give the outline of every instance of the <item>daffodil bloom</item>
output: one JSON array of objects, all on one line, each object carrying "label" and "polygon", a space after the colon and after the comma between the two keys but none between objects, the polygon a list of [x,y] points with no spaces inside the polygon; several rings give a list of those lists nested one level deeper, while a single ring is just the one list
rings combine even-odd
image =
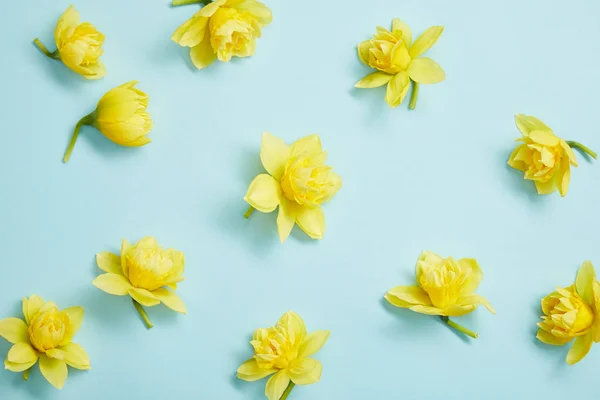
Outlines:
[{"label": "daffodil bloom", "polygon": [[574,340],[574,344],[568,352],[566,360],[569,365],[575,364],[582,360],[589,352],[593,342],[600,343],[600,283],[596,277],[593,265],[590,261],[586,261],[579,270],[574,285],[566,288],[558,287],[555,292],[542,299],[541,303],[543,312],[542,321],[537,324],[539,328],[537,338],[548,345],[562,346]]},{"label": "daffodil bloom", "polygon": [[99,57],[104,53],[102,48],[105,38],[91,23],[80,23],[80,16],[73,6],[70,6],[60,18],[57,24],[54,34],[57,50],[51,53],[37,38],[33,41],[39,49],[47,56],[52,59],[60,60],[69,68],[75,72],[90,80],[103,78],[106,74],[106,69]]},{"label": "daffodil bloom", "polygon": [[329,331],[319,330],[308,334],[304,322],[300,316],[293,312],[289,311],[282,316],[275,327],[257,329],[254,333],[251,344],[254,349],[254,356],[242,364],[237,371],[237,378],[251,382],[271,376],[267,382],[265,394],[269,400],[285,400],[295,385],[307,385],[316,383],[321,379],[322,367],[320,362],[310,357],[321,349],[330,335]]},{"label": "daffodil bloom", "polygon": [[63,159],[65,163],[69,160],[82,126],[86,125],[95,127],[106,137],[113,142],[126,147],[140,147],[152,142],[147,136],[153,127],[153,122],[147,110],[149,99],[148,95],[135,87],[139,81],[131,81],[107,92],[100,100],[95,111],[78,121]]},{"label": "daffodil bloom", "polygon": [[184,47],[189,47],[192,63],[199,69],[206,68],[217,59],[224,62],[228,62],[234,57],[248,57],[254,54],[256,46],[256,39],[261,37],[261,30],[272,21],[272,14],[270,9],[262,3],[254,0],[218,0],[211,2],[196,0],[173,0],[173,6],[196,3],[207,3],[196,14],[177,29],[172,36],[172,40]]},{"label": "daffodil bloom", "polygon": [[296,223],[311,239],[322,239],[325,231],[325,218],[321,205],[331,199],[342,186],[341,178],[333,172],[331,167],[325,165],[327,154],[323,149],[318,135],[311,135],[298,140],[290,146],[286,145],[284,141],[268,133],[263,133],[260,156],[262,163],[268,174],[260,174],[251,183],[244,199],[250,206],[246,218],[256,209],[265,213],[269,213],[279,207],[277,221],[279,237],[282,243],[286,240]]},{"label": "daffodil bloom", "polygon": [[534,181],[538,194],[550,194],[558,190],[562,197],[566,196],[569,186],[571,174],[571,166],[578,167],[577,160],[572,148],[576,148],[596,159],[598,155],[587,147],[578,142],[566,141],[556,136],[552,130],[540,120],[532,116],[526,116],[522,114],[516,114],[516,125],[523,136],[515,141],[522,143],[513,151],[509,159],[508,164],[517,170],[525,172],[525,179]]},{"label": "daffodil bloom", "polygon": [[23,379],[27,380],[32,367],[39,361],[39,367],[42,374],[48,382],[58,389],[62,389],[68,376],[68,366],[82,370],[90,370],[90,361],[88,355],[82,347],[72,341],[82,324],[84,313],[84,308],[78,306],[70,307],[60,311],[55,303],[46,301],[39,296],[33,295],[28,298],[23,298],[22,309],[25,320],[17,318],[7,318],[0,321],[0,336],[13,344],[4,363],[5,369],[15,372],[23,372]]},{"label": "daffodil bloom", "polygon": [[408,25],[398,19],[393,19],[391,31],[377,26],[377,31],[373,38],[359,44],[358,53],[360,60],[366,65],[377,70],[365,77],[354,85],[358,88],[376,88],[387,84],[386,101],[390,107],[395,108],[402,103],[408,92],[412,80],[414,87],[409,107],[413,110],[416,106],[419,84],[432,84],[442,82],[445,78],[445,73],[441,66],[431,59],[426,57],[420,57],[437,42],[443,31],[443,26],[434,26],[429,28],[413,42],[412,33]]},{"label": "daffodil bloom", "polygon": [[476,339],[477,334],[451,321],[449,317],[461,316],[472,312],[481,304],[491,312],[496,312],[486,299],[475,293],[483,277],[482,271],[475,259],[465,258],[456,261],[451,257],[443,258],[436,254],[428,251],[423,251],[418,259],[416,267],[416,275],[417,285],[411,286],[399,286],[392,289],[385,295],[385,299],[391,304],[397,307],[406,308],[418,313],[440,316],[448,325]]},{"label": "daffodil bloom", "polygon": [[97,266],[106,273],[100,275],[93,281],[93,285],[109,294],[120,296],[130,295],[135,307],[142,317],[148,328],[152,328],[152,324],[142,306],[151,307],[162,303],[169,308],[179,313],[188,314],[185,305],[175,292],[178,282],[184,281],[184,256],[182,252],[171,249],[162,249],[154,237],[145,237],[132,246],[127,240],[123,239],[120,256],[109,252],[101,252],[96,255]]}]

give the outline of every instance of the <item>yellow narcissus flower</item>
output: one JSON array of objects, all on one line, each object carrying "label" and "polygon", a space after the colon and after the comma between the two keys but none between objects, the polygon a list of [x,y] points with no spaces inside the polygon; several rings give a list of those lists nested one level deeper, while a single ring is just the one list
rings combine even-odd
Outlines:
[{"label": "yellow narcissus flower", "polygon": [[433,46],[442,34],[444,28],[440,26],[433,26],[428,29],[412,43],[412,33],[408,25],[398,19],[393,19],[391,31],[377,26],[377,31],[372,39],[362,42],[358,47],[359,58],[366,65],[377,70],[355,84],[356,88],[376,88],[387,84],[387,91],[385,99],[390,107],[395,108],[402,103],[409,90],[411,81],[415,82],[409,107],[413,110],[416,106],[419,84],[432,84],[442,82],[445,78],[445,72],[435,61],[429,58],[420,56]]},{"label": "yellow narcissus flower", "polygon": [[54,302],[47,302],[39,296],[33,295],[28,298],[23,298],[22,310],[26,321],[16,318],[9,318],[0,320],[0,336],[13,344],[4,363],[5,369],[15,372],[24,372],[23,379],[27,380],[32,367],[39,361],[40,371],[47,381],[57,388],[62,390],[68,375],[68,366],[82,370],[90,370],[90,360],[84,349],[79,345],[71,341],[80,328],[83,320],[84,312],[82,307],[70,307],[60,311]]},{"label": "yellow narcissus flower", "polygon": [[558,190],[562,197],[566,196],[569,187],[571,172],[571,166],[578,167],[576,157],[571,147],[575,147],[596,159],[597,155],[591,150],[578,142],[566,141],[556,136],[550,128],[537,118],[520,114],[515,117],[517,126],[523,136],[515,141],[522,143],[514,150],[509,159],[508,164],[517,170],[525,172],[525,179],[534,181],[538,194],[550,194]]},{"label": "yellow narcissus flower", "polygon": [[80,16],[73,6],[70,6],[60,18],[57,24],[54,35],[57,48],[56,52],[49,52],[39,39],[35,38],[34,42],[39,49],[48,57],[56,60],[60,60],[70,69],[88,79],[98,79],[103,78],[106,74],[106,69],[100,58],[103,53],[102,47],[105,37],[90,23],[80,23]]},{"label": "yellow narcissus flower", "polygon": [[251,343],[254,349],[254,356],[242,364],[237,371],[237,378],[251,382],[271,376],[267,382],[265,394],[269,400],[285,400],[295,385],[305,385],[317,383],[320,379],[322,371],[322,366],[320,362],[309,357],[318,352],[325,343],[330,335],[329,331],[319,330],[308,334],[304,322],[300,316],[293,312],[289,311],[282,316],[275,327],[257,329],[254,333]]},{"label": "yellow narcissus flower", "polygon": [[[254,54],[256,43],[256,39],[261,37],[261,29],[272,22],[272,15],[270,9],[260,2],[253,0],[216,0],[205,5],[190,19],[178,28],[172,36],[172,40],[182,46],[190,48],[191,59],[196,68],[201,69],[208,67],[217,59],[224,62],[230,61],[232,57],[248,57]],[[208,3],[201,0],[173,0],[173,6],[197,3]]]},{"label": "yellow narcissus flower", "polygon": [[107,293],[119,296],[129,295],[132,299],[134,305],[144,320],[148,328],[152,328],[152,324],[142,306],[151,307],[162,303],[169,308],[180,313],[187,314],[187,310],[182,300],[176,295],[177,283],[184,280],[184,256],[182,252],[171,249],[163,249],[153,237],[145,237],[132,246],[123,238],[120,256],[107,252],[97,253],[96,258],[98,267],[107,273],[98,276],[93,282],[93,285]]},{"label": "yellow narcissus flower", "polygon": [[472,312],[481,304],[491,312],[496,312],[486,299],[479,295],[475,294],[483,276],[482,270],[475,259],[466,258],[456,261],[451,257],[443,258],[436,254],[428,251],[423,251],[418,259],[416,267],[416,275],[417,285],[411,286],[399,286],[392,289],[385,295],[385,299],[391,304],[397,307],[406,308],[418,313],[440,316],[450,326],[476,339],[477,334],[451,321],[448,317],[461,316]]},{"label": "yellow narcissus flower", "polygon": [[69,160],[80,131],[81,127],[85,125],[95,127],[108,139],[122,146],[131,147],[140,147],[152,142],[147,136],[153,127],[153,122],[147,110],[149,99],[148,95],[135,87],[139,81],[131,81],[107,92],[100,100],[95,111],[78,121],[63,159],[65,163]]},{"label": "yellow narcissus flower", "polygon": [[566,360],[568,364],[572,365],[582,360],[590,350],[593,342],[600,343],[600,283],[596,277],[593,265],[590,261],[586,261],[578,271],[575,284],[567,288],[557,288],[555,292],[542,299],[543,322],[538,323],[539,329],[536,337],[541,341],[550,345],[561,346],[576,340],[568,353]]},{"label": "yellow narcissus flower", "polygon": [[311,239],[322,239],[325,231],[325,219],[321,205],[331,199],[342,186],[341,178],[333,172],[331,167],[325,165],[327,154],[323,149],[318,135],[311,135],[297,141],[290,146],[286,145],[282,140],[268,133],[263,134],[260,157],[261,161],[268,174],[260,174],[251,183],[244,199],[251,206],[245,216],[246,218],[256,209],[267,214],[279,207],[277,221],[279,237],[282,243],[286,240],[296,223]]}]

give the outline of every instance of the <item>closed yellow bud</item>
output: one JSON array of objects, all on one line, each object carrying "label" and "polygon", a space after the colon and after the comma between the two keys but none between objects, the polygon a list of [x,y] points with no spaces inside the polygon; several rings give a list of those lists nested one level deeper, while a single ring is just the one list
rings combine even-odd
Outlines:
[{"label": "closed yellow bud", "polygon": [[359,45],[359,56],[363,57],[363,62],[370,67],[389,74],[395,74],[403,70],[406,70],[411,60],[409,53],[410,43],[403,42],[403,31],[399,29],[395,29],[391,31],[378,26],[376,33],[371,40],[367,40]]},{"label": "closed yellow bud", "polygon": [[47,309],[38,313],[33,319],[30,324],[28,330],[30,341],[34,348],[41,352],[45,352],[60,346],[68,335],[70,330],[70,321],[68,313],[59,311],[56,306],[52,306]]}]

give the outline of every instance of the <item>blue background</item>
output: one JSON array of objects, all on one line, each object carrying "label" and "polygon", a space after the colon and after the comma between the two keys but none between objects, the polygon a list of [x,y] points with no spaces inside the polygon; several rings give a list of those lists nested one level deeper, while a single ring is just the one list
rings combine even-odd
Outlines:
[{"label": "blue background", "polygon": [[[52,33],[57,20],[70,1],[5,1],[2,7],[0,81],[1,149],[0,245],[1,263],[0,317],[20,316],[21,297],[36,293],[63,306],[84,305],[87,314],[76,339],[90,354],[93,370],[84,373],[71,369],[65,389],[57,391],[44,381],[37,366],[26,384],[19,374],[0,370],[0,398],[12,400],[49,399],[263,399],[265,382],[247,383],[235,379],[237,366],[252,355],[248,341],[254,328],[270,326],[290,308],[304,317],[309,330],[330,329],[333,335],[317,356],[325,366],[320,384],[295,388],[289,399],[470,399],[543,398],[548,400],[595,395],[600,364],[600,345],[580,364],[569,368],[564,360],[568,347],[554,348],[535,341],[540,299],[558,285],[570,285],[580,264],[588,258],[600,265],[599,235],[600,167],[580,156],[568,196],[537,196],[533,185],[505,164],[519,133],[512,117],[519,112],[537,116],[564,137],[600,150],[598,102],[600,41],[600,3],[590,0],[557,1],[333,0],[319,2],[267,0],[275,19],[265,30],[254,57],[194,71],[187,50],[170,41],[171,33],[198,9],[198,5],[170,9],[168,0],[78,0],[75,7],[107,36],[104,59],[109,75],[97,83],[83,80],[59,63],[46,58],[31,44],[36,35],[53,51]],[[261,171],[259,152],[262,131],[268,131],[290,142],[311,133],[320,133],[331,164],[344,179],[344,187],[326,209],[328,227],[324,241],[310,241],[297,227],[284,246],[276,238],[275,213],[242,218],[247,206],[242,199],[252,178]],[[190,311],[183,317],[160,306],[148,310],[156,328],[147,332],[128,298],[109,296],[90,285],[97,273],[93,255],[102,250],[118,251],[123,236],[133,242],[146,235],[155,235],[161,244],[186,252],[186,279],[178,291]],[[408,22],[415,37],[432,24],[446,26],[440,42],[426,54],[441,63],[449,78],[441,84],[422,87],[417,110],[391,109],[384,103],[384,89],[358,91],[352,85],[370,71],[357,60],[356,45],[371,36],[377,25],[389,27],[394,16]],[[382,302],[382,295],[393,286],[413,283],[415,261],[423,248],[448,256],[477,258],[486,275],[478,291],[498,309],[495,316],[482,309],[456,320],[480,333],[480,340],[464,340],[436,319],[393,308]],[[151,97],[150,110],[154,119],[153,143],[141,149],[120,148],[89,127],[84,129],[68,165],[60,162],[76,120],[92,110],[104,91],[135,78]],[[0,354],[4,358],[10,344],[0,341]]]}]

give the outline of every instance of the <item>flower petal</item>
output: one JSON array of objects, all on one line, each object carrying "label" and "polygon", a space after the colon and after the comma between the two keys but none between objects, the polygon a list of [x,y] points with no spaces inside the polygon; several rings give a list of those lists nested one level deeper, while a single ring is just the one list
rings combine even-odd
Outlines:
[{"label": "flower petal", "polygon": [[410,57],[414,58],[418,57],[432,47],[438,40],[444,30],[444,26],[434,26],[427,29],[422,35],[417,38],[410,49]]},{"label": "flower petal", "polygon": [[358,46],[358,52],[360,60],[366,65],[369,66],[369,50],[371,46],[370,40],[369,40],[361,42]]},{"label": "flower petal", "polygon": [[160,302],[152,293],[145,289],[139,288],[131,287],[128,294],[136,301],[140,304],[147,307],[151,307],[160,304]]},{"label": "flower petal", "polygon": [[552,146],[552,147],[560,145],[560,139],[549,130],[538,130],[536,129],[529,132],[529,138],[536,143],[546,146]]},{"label": "flower petal", "polygon": [[528,137],[531,131],[536,130],[545,130],[552,131],[549,127],[540,120],[535,117],[531,116],[527,116],[523,114],[516,114],[515,117],[515,122],[518,128],[522,135]]},{"label": "flower petal", "polygon": [[165,288],[160,288],[153,291],[152,294],[166,306],[171,309],[175,311],[183,314],[187,314],[187,310],[185,304],[178,295],[174,292]]},{"label": "flower petal", "polygon": [[[596,279],[593,284],[593,288],[595,300],[593,308],[597,316],[600,312],[600,283]],[[596,343],[600,342],[600,317],[595,317],[592,327],[592,331],[593,339]]]},{"label": "flower petal", "polygon": [[210,34],[209,29],[206,29],[204,39],[198,44],[194,46],[190,49],[190,55],[192,62],[197,69],[203,69],[211,65],[216,59],[217,55],[212,47],[210,40]]},{"label": "flower petal", "polygon": [[428,306],[417,305],[409,307],[409,309],[415,312],[428,315],[444,315],[442,310],[436,307]]},{"label": "flower petal", "polygon": [[313,134],[302,138],[293,143],[290,147],[290,156],[293,157],[302,154],[308,155],[313,154],[319,154],[323,152],[322,145],[319,135]]},{"label": "flower petal", "polygon": [[87,353],[83,347],[75,343],[71,342],[59,348],[64,351],[64,361],[70,366],[77,369],[83,370],[87,370],[91,368],[90,363],[89,357]]},{"label": "flower petal", "polygon": [[132,288],[131,284],[128,279],[121,275],[116,274],[112,273],[106,273],[98,276],[92,283],[93,285],[107,293],[114,295],[122,296],[128,294],[130,288]]},{"label": "flower petal", "polygon": [[323,209],[318,206],[316,207],[298,207],[296,218],[296,222],[301,229],[312,239],[323,239],[326,226]]},{"label": "flower petal", "polygon": [[198,13],[198,15],[206,17],[210,17],[222,6],[226,5],[227,1],[228,0],[214,0],[214,1],[203,6]]},{"label": "flower petal", "polygon": [[566,339],[562,338],[558,338],[553,335],[550,333],[542,329],[539,329],[537,333],[536,338],[546,344],[557,346],[561,346],[571,341],[572,339],[573,338],[568,338]]},{"label": "flower petal", "polygon": [[38,359],[38,354],[31,345],[27,342],[20,342],[13,345],[9,351],[7,357],[7,361],[16,364],[20,364],[35,363]]},{"label": "flower petal", "polygon": [[437,254],[430,251],[424,250],[420,255],[417,261],[416,265],[416,269],[415,273],[417,282],[419,282],[421,278],[423,271],[423,267],[429,265],[436,265],[440,264],[443,260],[443,258]]},{"label": "flower petal", "polygon": [[563,140],[561,140],[561,146],[565,151],[566,152],[569,159],[569,163],[577,168],[578,164],[577,159],[575,154],[572,148]]},{"label": "flower petal", "polygon": [[62,48],[65,40],[67,40],[75,28],[76,26],[80,24],[80,15],[78,11],[77,11],[72,4],[61,16],[58,21],[55,30],[54,34],[55,42],[58,48]]},{"label": "flower petal", "polygon": [[287,162],[290,154],[289,148],[283,140],[267,132],[264,132],[262,138],[261,145],[260,158],[263,166],[271,176],[277,180],[279,180],[283,174]]},{"label": "flower petal", "polygon": [[571,176],[570,165],[565,163],[566,167],[563,172],[561,177],[559,174],[558,177],[560,178],[558,187],[560,195],[563,197],[567,195]]},{"label": "flower petal", "polygon": [[411,48],[412,38],[412,33],[410,27],[405,23],[396,17],[392,22],[392,32],[395,33],[398,31],[402,31],[402,40],[407,48]]},{"label": "flower petal", "polygon": [[309,357],[313,355],[319,351],[324,345],[328,339],[331,332],[326,330],[317,330],[307,335],[304,339],[298,350],[298,359]]},{"label": "flower petal", "polygon": [[21,342],[29,342],[29,337],[27,332],[28,328],[27,324],[22,320],[18,318],[8,318],[0,320],[0,337],[2,337],[11,343],[14,344]]},{"label": "flower petal", "polygon": [[120,258],[121,256],[121,262],[123,273],[123,274],[126,278],[128,275],[128,270],[126,260],[126,256],[127,254],[130,250],[132,246],[131,245],[126,239],[123,239],[122,241]]},{"label": "flower petal", "polygon": [[257,210],[266,213],[274,211],[280,203],[281,191],[281,184],[271,176],[267,174],[260,174],[254,178],[249,187],[244,200]]},{"label": "flower petal", "polygon": [[279,208],[277,220],[278,233],[281,243],[284,243],[289,236],[295,224],[298,211],[301,208],[295,204],[291,201],[282,196],[281,201]]},{"label": "flower petal", "polygon": [[472,294],[472,295],[460,298],[457,303],[461,305],[461,306],[469,304],[473,304],[476,308],[479,304],[480,305],[484,306],[487,310],[494,314],[496,314],[496,312],[487,299],[482,296],[476,294]]},{"label": "flower petal", "polygon": [[6,359],[4,363],[5,369],[6,369],[13,372],[23,372],[34,366],[37,361],[37,359],[34,361],[32,361],[28,363],[13,363],[7,360]]},{"label": "flower petal", "polygon": [[408,69],[408,74],[413,81],[423,84],[433,84],[441,82],[446,78],[445,72],[440,65],[430,58],[417,58],[412,61]]},{"label": "flower petal", "polygon": [[278,372],[269,379],[266,385],[265,393],[268,399],[269,400],[280,400],[283,393],[289,384],[290,378],[286,370],[281,370]]},{"label": "flower petal", "polygon": [[303,319],[296,313],[292,311],[288,311],[281,317],[277,324],[277,327],[288,333],[288,337],[291,343],[302,342],[307,334],[306,328]]},{"label": "flower petal", "polygon": [[385,73],[385,72],[378,71],[370,74],[361,79],[360,81],[355,84],[355,88],[374,88],[379,87],[385,85],[392,79],[394,75]]},{"label": "flower petal", "polygon": [[397,286],[388,291],[385,297],[392,305],[403,308],[408,308],[414,305],[421,305],[432,306],[431,301],[428,294],[421,288],[417,286]]},{"label": "flower petal", "polygon": [[258,364],[254,358],[252,358],[243,363],[237,370],[237,377],[245,381],[251,382],[259,380],[277,372],[277,369],[264,369],[259,367]]},{"label": "flower petal", "polygon": [[538,194],[543,195],[551,194],[552,193],[556,191],[555,181],[552,179],[548,180],[550,181],[544,182],[538,181],[534,181]]},{"label": "flower petal", "polygon": [[107,251],[96,254],[96,261],[99,268],[107,273],[111,273],[115,274],[122,275],[123,273],[121,265],[121,257],[110,252]]},{"label": "flower petal", "polygon": [[576,364],[584,358],[590,350],[593,342],[591,333],[581,336],[579,336],[576,338],[574,343],[567,355],[567,364],[572,365]]},{"label": "flower petal", "polygon": [[402,71],[397,74],[388,82],[386,94],[385,99],[387,103],[390,107],[394,108],[400,105],[406,96],[407,93],[410,86],[410,80],[407,71]]},{"label": "flower petal", "polygon": [[171,38],[173,41],[184,47],[192,47],[196,46],[204,40],[208,25],[209,20],[210,19],[204,16],[200,16],[198,11],[193,17],[189,19],[174,32]]},{"label": "flower petal", "polygon": [[475,259],[469,258],[465,258],[458,260],[458,264],[465,272],[467,276],[460,290],[460,295],[465,296],[470,295],[474,293],[480,284],[483,277],[483,273],[480,267]]},{"label": "flower petal", "polygon": [[523,172],[527,171],[528,167],[527,163],[524,161],[527,159],[531,159],[531,150],[526,144],[522,144],[516,148],[512,153],[509,159],[508,164],[513,168]]},{"label": "flower petal", "polygon": [[29,323],[44,305],[46,303],[44,299],[37,295],[33,295],[28,298],[23,298],[23,312],[25,320],[28,325]]},{"label": "flower petal", "polygon": [[48,382],[58,389],[62,389],[66,381],[68,374],[67,366],[65,361],[49,357],[45,354],[40,354],[40,370],[42,374]]},{"label": "flower petal", "polygon": [[64,345],[70,342],[79,330],[83,321],[84,313],[84,308],[77,306],[73,306],[75,307],[70,307],[63,310],[69,317],[71,325],[70,325],[62,343]]},{"label": "flower petal", "polygon": [[575,284],[576,285],[577,293],[584,299],[587,304],[591,305],[595,302],[593,284],[596,277],[595,271],[591,261],[585,261],[578,271]]},{"label": "flower petal", "polygon": [[322,372],[322,364],[318,361],[314,359],[307,358],[301,359],[292,364],[292,366],[289,370],[289,374],[292,381],[293,382],[298,385],[307,385],[316,383],[320,380]]}]

